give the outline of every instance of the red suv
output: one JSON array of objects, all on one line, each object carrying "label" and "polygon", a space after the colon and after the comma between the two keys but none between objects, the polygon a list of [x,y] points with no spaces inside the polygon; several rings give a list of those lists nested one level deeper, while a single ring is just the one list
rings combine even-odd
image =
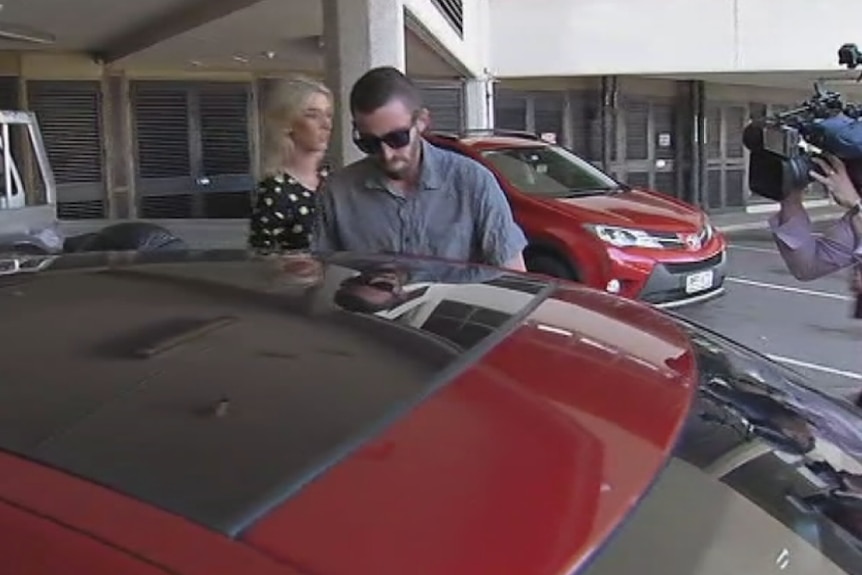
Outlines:
[{"label": "red suv", "polygon": [[625,185],[563,147],[549,143],[529,134],[496,131],[456,136],[436,133],[428,134],[427,139],[435,145],[461,153],[478,161],[493,171],[507,195],[516,219],[530,240],[525,256],[528,269],[532,272],[578,281],[599,289],[666,307],[672,307],[704,300],[722,294],[726,264],[726,244],[723,236],[712,227],[706,214],[698,208],[667,195]]}]

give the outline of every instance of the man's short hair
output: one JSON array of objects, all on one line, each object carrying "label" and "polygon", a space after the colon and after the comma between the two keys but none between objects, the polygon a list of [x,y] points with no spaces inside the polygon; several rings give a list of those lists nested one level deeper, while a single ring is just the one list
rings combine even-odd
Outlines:
[{"label": "man's short hair", "polygon": [[419,90],[414,83],[395,67],[385,66],[371,69],[360,77],[351,89],[350,98],[350,107],[352,115],[361,114],[369,114],[388,104],[395,99],[401,100],[411,111],[417,111],[423,107],[422,98]]}]

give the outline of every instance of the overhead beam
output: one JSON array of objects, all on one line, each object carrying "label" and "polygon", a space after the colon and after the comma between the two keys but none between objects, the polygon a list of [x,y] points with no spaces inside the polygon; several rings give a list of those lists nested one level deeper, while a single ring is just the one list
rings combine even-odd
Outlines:
[{"label": "overhead beam", "polygon": [[468,77],[480,77],[480,71],[471,69],[448,49],[445,45],[441,43],[431,31],[411,12],[409,8],[405,8],[405,27],[408,29],[439,58],[454,69],[457,74]]},{"label": "overhead beam", "polygon": [[261,2],[262,0],[190,0],[185,6],[154,17],[131,29],[119,34],[112,40],[91,52],[95,60],[105,64],[109,64],[133,55],[167,40]]}]

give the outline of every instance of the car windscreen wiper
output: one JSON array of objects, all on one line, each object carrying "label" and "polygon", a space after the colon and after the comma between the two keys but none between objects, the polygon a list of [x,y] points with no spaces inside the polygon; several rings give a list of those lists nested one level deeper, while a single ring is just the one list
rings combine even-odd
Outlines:
[{"label": "car windscreen wiper", "polygon": [[583,187],[571,189],[566,196],[567,198],[614,193],[620,193],[628,190],[627,187],[620,185],[614,185],[612,186],[605,186]]}]

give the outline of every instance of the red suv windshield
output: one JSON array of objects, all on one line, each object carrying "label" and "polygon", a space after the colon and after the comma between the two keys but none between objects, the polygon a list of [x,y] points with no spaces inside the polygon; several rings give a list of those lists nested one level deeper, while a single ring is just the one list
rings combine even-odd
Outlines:
[{"label": "red suv windshield", "polygon": [[621,189],[621,185],[593,165],[565,149],[557,146],[536,146],[486,150],[482,152],[483,157],[488,161],[514,186],[524,193],[531,195],[554,197],[568,197],[615,191]]}]

